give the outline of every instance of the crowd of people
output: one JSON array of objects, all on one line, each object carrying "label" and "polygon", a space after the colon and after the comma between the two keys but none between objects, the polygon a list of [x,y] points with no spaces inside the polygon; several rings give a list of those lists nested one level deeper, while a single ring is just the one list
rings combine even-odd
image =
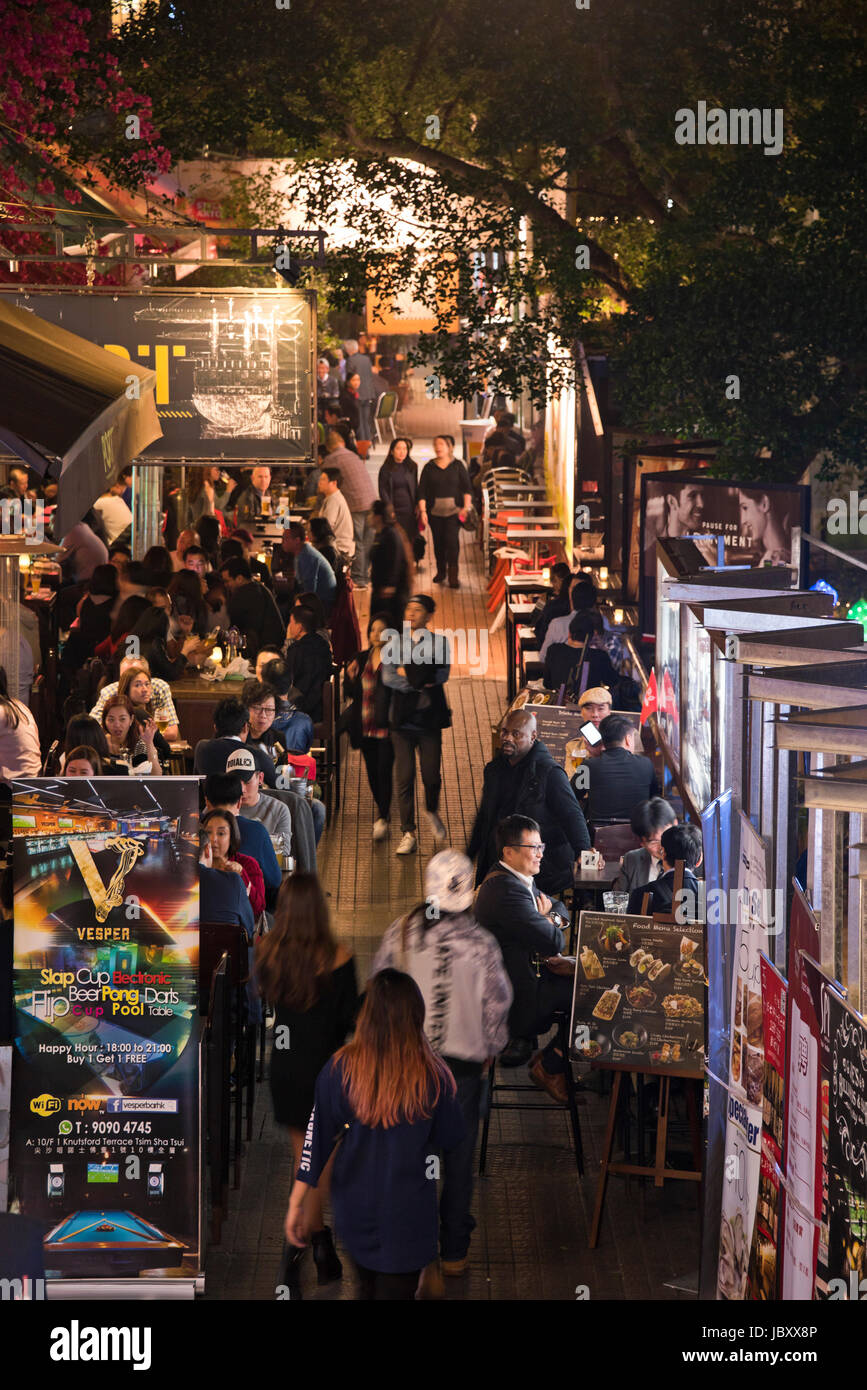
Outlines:
[{"label": "crowd of people", "polygon": [[[448,690],[452,655],[445,637],[430,640],[438,603],[413,582],[430,528],[436,584],[459,588],[460,537],[486,469],[533,451],[503,412],[471,477],[448,435],[434,439],[434,457],[419,471],[408,437],[393,439],[375,485],[360,452],[377,391],[355,343],[339,362],[319,362],[319,406],[325,439],[307,494],[316,501],[309,520],[289,523],[264,564],[251,527],[276,512],[272,470],[259,462],[240,478],[210,467],[194,471],[191,485],[170,497],[163,544],[131,557],[129,480],[121,476],[63,543],[59,608],[69,626],[59,667],[64,731],[45,755],[25,694],[9,690],[0,667],[0,774],[5,777],[165,776],[189,732],[176,684],[207,668],[216,640],[248,658],[248,677],[214,705],[212,734],[188,749],[200,781],[200,921],[242,925],[251,946],[250,1016],[265,1003],[274,1015],[269,1078],[276,1122],[287,1129],[296,1173],[285,1224],[284,1281],[291,1297],[301,1297],[304,1251],[310,1246],[319,1283],[341,1280],[343,1267],[327,1217],[329,1205],[342,1249],[353,1261],[362,1299],[442,1297],[444,1279],[465,1273],[471,1241],[474,1149],[492,1064],[527,1067],[534,1085],[564,1103],[566,1058],[545,1036],[572,1001],[574,960],[565,955],[575,861],[601,822],[629,821],[640,847],[624,855],[619,884],[639,911],[647,893],[662,911],[671,905],[674,866],[682,861],[688,888],[700,869],[700,839],[660,797],[652,764],[635,747],[633,722],[620,711],[638,708],[616,636],[601,617],[592,580],[558,564],[535,624],[548,688],[568,688],[600,735],[579,787],[539,739],[531,706],[509,712],[501,724],[497,752],[485,767],[475,821],[465,851],[452,847],[440,811],[444,730],[451,724]],[[340,730],[361,756],[372,799],[371,840],[387,840],[397,802],[396,855],[417,853],[416,780],[435,851],[424,870],[425,899],[386,928],[362,995],[354,956],[335,935],[317,869],[317,848],[327,823],[314,747],[328,682],[343,677]],[[361,639],[352,592],[370,585],[366,641]]]}]

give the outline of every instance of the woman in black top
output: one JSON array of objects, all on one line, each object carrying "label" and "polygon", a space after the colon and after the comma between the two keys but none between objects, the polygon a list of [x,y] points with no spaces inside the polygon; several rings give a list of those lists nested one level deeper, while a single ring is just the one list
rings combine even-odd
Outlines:
[{"label": "woman in black top", "polygon": [[344,569],[335,546],[335,535],[330,523],[325,516],[310,517],[308,524],[311,545],[326,559],[335,575],[335,579],[340,580]]},{"label": "woman in black top", "polygon": [[109,636],[112,626],[111,613],[118,594],[117,568],[112,564],[97,565],[88,585],[88,591],[79,603],[77,624],[71,629],[63,651],[61,664],[65,671],[74,672],[93,656],[95,648]]},{"label": "woman in black top", "polygon": [[411,455],[413,441],[405,437],[398,437],[391,442],[388,453],[378,473],[378,489],[381,500],[392,504],[397,522],[411,541],[417,533],[416,507],[418,490],[418,467]]},{"label": "woman in black top", "polygon": [[434,438],[435,457],[426,464],[422,472],[418,492],[419,521],[429,520],[433,537],[437,571],[433,581],[440,584],[444,582],[447,570],[450,588],[459,588],[458,570],[460,542],[459,538],[460,524],[465,521],[472,505],[470,478],[463,462],[454,458],[454,437],[441,435]]},{"label": "woman in black top", "polygon": [[[328,909],[317,875],[297,873],[285,881],[278,896],[273,930],[257,942],[254,970],[262,995],[275,1009],[274,1038],[270,1062],[269,1080],[277,1123],[288,1127],[297,1166],[301,1161],[305,1135],[313,1104],[316,1079],[323,1066],[344,1043],[354,1024],[359,1001],[355,963],[350,950],[337,942],[331,930]],[[334,1250],[330,1230],[323,1225],[322,1203],[328,1189],[321,1181],[306,1210],[320,1284],[342,1276],[342,1268]],[[285,1270],[290,1287],[297,1288],[297,1259]]]}]

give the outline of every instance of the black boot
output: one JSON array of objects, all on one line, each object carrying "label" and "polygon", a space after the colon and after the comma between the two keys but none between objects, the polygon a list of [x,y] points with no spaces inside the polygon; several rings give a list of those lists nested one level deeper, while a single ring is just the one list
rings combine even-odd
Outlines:
[{"label": "black boot", "polygon": [[438,585],[443,584],[446,576],[443,572],[438,571],[434,576],[433,582]]},{"label": "black boot", "polygon": [[290,1301],[300,1301],[302,1297],[300,1285],[300,1267],[307,1247],[286,1246],[284,1248],[281,1282],[288,1287],[290,1295]]},{"label": "black boot", "polygon": [[458,576],[458,564],[450,564],[448,567],[448,577],[449,585],[452,589],[456,589],[460,588],[460,582]]},{"label": "black boot", "polygon": [[314,1261],[317,1269],[317,1283],[321,1285],[342,1279],[343,1268],[334,1245],[331,1231],[329,1227],[324,1227],[321,1231],[313,1232],[311,1237]]}]

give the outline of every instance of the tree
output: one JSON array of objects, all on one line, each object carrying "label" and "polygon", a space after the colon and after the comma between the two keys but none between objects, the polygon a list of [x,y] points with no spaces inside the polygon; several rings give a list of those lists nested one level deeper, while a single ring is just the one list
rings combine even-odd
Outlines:
[{"label": "tree", "polygon": [[[514,395],[524,386],[541,403],[562,378],[561,355],[579,335],[615,355],[625,423],[720,439],[720,465],[740,476],[795,477],[820,449],[840,465],[860,457],[867,439],[864,382],[863,1],[826,0],[821,7],[785,0],[731,0],[724,7],[690,0],[621,0],[580,10],[563,0],[505,0],[483,8],[474,0],[414,1],[362,9],[346,0],[293,0],[290,9],[265,10],[259,0],[235,0],[231,8],[152,0],[121,36],[121,54],[138,68],[175,156],[197,157],[203,144],[240,153],[263,139],[276,156],[296,160],[289,196],[313,223],[331,224],[341,198],[354,197],[355,244],[330,252],[329,280],[336,305],[359,308],[368,287],[387,297],[401,287],[439,313],[438,331],[420,344],[460,396],[485,379]],[[761,146],[677,143],[677,113],[705,101],[709,107],[782,110],[785,136],[781,154],[766,154]]]},{"label": "tree", "polygon": [[[56,214],[82,201],[75,175],[85,165],[106,175],[115,184],[132,189],[143,186],[148,177],[169,167],[171,160],[152,123],[150,99],[129,87],[103,10],[97,15],[70,0],[53,0],[46,6],[31,0],[0,0],[0,184],[5,218],[50,226]],[[85,273],[81,266],[23,266],[8,274],[2,261],[2,279],[11,282],[49,281],[81,282]],[[5,227],[1,238],[4,249],[23,256],[47,245],[38,235],[18,234]]]}]

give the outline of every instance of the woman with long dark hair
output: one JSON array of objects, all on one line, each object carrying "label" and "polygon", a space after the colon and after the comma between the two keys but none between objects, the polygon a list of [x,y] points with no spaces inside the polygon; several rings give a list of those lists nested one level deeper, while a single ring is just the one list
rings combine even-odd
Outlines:
[{"label": "woman with long dark hair", "polygon": [[[304,1137],[313,1106],[316,1078],[352,1029],[359,1003],[355,962],[349,949],[336,941],[331,927],[328,907],[317,875],[300,872],[285,881],[278,896],[273,930],[257,942],[254,965],[255,976],[263,997],[275,1008],[274,1039],[270,1062],[269,1078],[276,1122],[288,1128],[296,1167],[302,1160]],[[327,1194],[327,1182],[323,1182],[309,1195],[306,1213],[320,1285],[342,1276],[330,1229],[323,1224],[323,1201]],[[304,1251],[294,1248],[284,1273],[292,1291],[297,1290],[300,1258]],[[287,1037],[292,1046],[282,1046]]]},{"label": "woman with long dark hair", "polygon": [[106,775],[127,775],[129,770],[126,764],[113,758],[109,748],[105,732],[100,722],[90,715],[81,714],[72,716],[68,721],[64,737],[64,746],[60,755],[61,775],[65,775],[66,764],[74,750],[83,746],[93,750],[102,762],[102,772]]},{"label": "woman with long dark hair", "polygon": [[411,540],[417,535],[417,520],[418,466],[411,456],[413,441],[407,437],[398,437],[391,442],[387,455],[378,473],[378,487],[380,499],[392,505],[397,523]]},{"label": "woman with long dark hair", "polygon": [[418,506],[420,523],[429,520],[433,539],[436,564],[434,583],[444,584],[447,574],[450,587],[459,588],[460,525],[465,521],[472,507],[471,484],[466,468],[462,461],[454,457],[454,439],[450,436],[439,435],[434,437],[435,457],[428,462],[423,469],[418,488]]},{"label": "woman with long dark hair", "polygon": [[425,1008],[420,990],[409,975],[387,968],[370,979],[352,1041],[340,1049],[320,1073],[315,1086],[315,1100],[284,1226],[290,1244],[303,1248],[309,1228],[305,1207],[339,1142],[331,1177],[331,1199],[337,1233],[355,1263],[360,1285],[358,1297],[365,1300],[408,1301],[414,1298],[421,1270],[436,1258],[438,1221],[435,1157],[459,1145],[466,1128],[455,1096],[455,1082],[445,1063],[433,1053],[424,1033]]},{"label": "woman with long dark hair", "polygon": [[22,702],[10,696],[5,669],[0,665],[0,777],[7,778],[39,775],[42,764],[37,724],[29,708]]}]

